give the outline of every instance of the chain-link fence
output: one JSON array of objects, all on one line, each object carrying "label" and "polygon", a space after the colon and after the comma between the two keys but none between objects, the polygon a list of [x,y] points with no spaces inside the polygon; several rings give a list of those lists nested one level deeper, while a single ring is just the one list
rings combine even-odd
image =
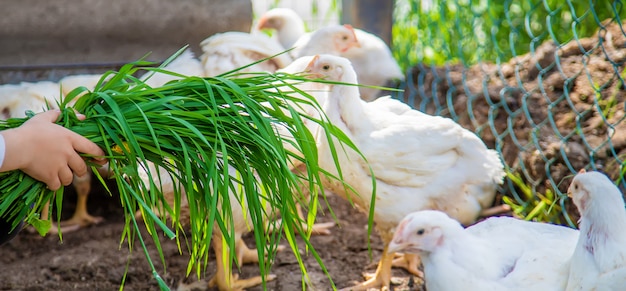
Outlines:
[{"label": "chain-link fence", "polygon": [[[404,19],[405,27],[394,27],[394,42],[404,43],[405,47],[396,45],[395,56],[407,56],[403,63],[419,63],[407,70],[408,76],[400,98],[421,111],[450,117],[476,132],[489,146],[498,150],[504,160],[509,174],[500,192],[499,202],[509,204],[518,215],[531,219],[574,225],[578,215],[565,195],[573,174],[584,168],[603,171],[621,185],[626,151],[625,92],[624,87],[626,52],[626,25],[621,25],[626,13],[622,1],[488,1],[430,1],[399,4],[406,14],[397,16]],[[418,42],[401,42],[412,37]]]}]

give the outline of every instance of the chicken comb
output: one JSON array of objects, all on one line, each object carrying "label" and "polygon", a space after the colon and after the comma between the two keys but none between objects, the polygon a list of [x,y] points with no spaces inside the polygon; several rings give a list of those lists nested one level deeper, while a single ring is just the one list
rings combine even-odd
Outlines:
[{"label": "chicken comb", "polygon": [[319,54],[313,57],[305,69],[304,72],[308,72],[313,68],[315,63],[319,60],[320,56]]},{"label": "chicken comb", "polygon": [[358,37],[357,39],[355,31],[352,25],[348,24],[344,24],[343,26],[351,31],[355,38],[355,40],[359,41],[358,40]]},{"label": "chicken comb", "polygon": [[356,43],[355,42],[354,46],[359,47],[361,47],[361,43],[360,43],[355,31],[352,25],[348,24],[344,24],[343,26],[349,30],[352,34]]}]

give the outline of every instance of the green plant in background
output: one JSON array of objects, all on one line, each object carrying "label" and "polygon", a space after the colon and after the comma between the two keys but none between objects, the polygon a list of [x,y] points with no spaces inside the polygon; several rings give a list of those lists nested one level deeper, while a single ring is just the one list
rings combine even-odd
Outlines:
[{"label": "green plant in background", "polygon": [[505,62],[513,57],[534,51],[544,41],[551,40],[560,45],[574,40],[592,35],[605,19],[622,19],[626,17],[626,10],[620,2],[577,0],[512,1],[466,0],[447,1],[437,0],[416,1],[412,0],[396,0],[394,15],[394,25],[392,33],[393,44],[392,51],[404,70],[418,63],[433,65],[458,62],[469,65],[482,61],[493,62]]},{"label": "green plant in background", "polygon": [[398,62],[404,72],[409,68],[425,58],[423,54],[433,55],[432,51],[425,47],[421,50],[418,50],[418,20],[419,2],[407,0],[396,0],[396,4],[394,7],[394,22],[392,28],[392,45],[391,50],[395,58]]},{"label": "green plant in background", "polygon": [[[603,88],[594,82],[594,86],[593,87],[596,93],[596,101],[604,119],[611,120],[614,118],[616,113],[618,109],[617,107],[618,103],[617,94],[621,91],[623,86],[623,82],[618,82],[616,87],[610,94],[607,99],[603,98],[599,91]],[[620,77],[623,81],[626,77],[626,68],[620,73]]]},{"label": "green plant in background", "polygon": [[567,223],[574,226],[571,222],[563,221],[561,215],[561,203],[558,203],[566,197],[560,197],[548,188],[544,194],[533,191],[532,187],[525,182],[519,173],[514,173],[507,171],[507,177],[520,192],[514,194],[513,197],[504,196],[502,197],[504,204],[509,205],[515,215],[525,220],[546,222],[547,221],[559,224]]}]

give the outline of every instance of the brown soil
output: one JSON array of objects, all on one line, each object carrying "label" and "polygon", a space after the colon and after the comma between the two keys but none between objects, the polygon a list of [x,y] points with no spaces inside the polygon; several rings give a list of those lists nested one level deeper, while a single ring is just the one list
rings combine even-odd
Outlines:
[{"label": "brown soil", "polygon": [[[122,208],[117,197],[108,195],[101,186],[94,183],[94,189],[89,198],[89,209],[93,215],[105,217],[105,222],[73,232],[63,234],[63,242],[55,235],[41,236],[24,229],[15,239],[0,247],[0,290],[117,290],[128,266],[124,290],[159,290],[140,245],[136,244],[133,251],[129,253],[127,243],[120,244],[124,221]],[[329,236],[314,236],[311,240],[338,288],[348,287],[363,280],[362,273],[373,273],[383,245],[377,235],[372,236],[372,261],[368,255],[366,226],[367,220],[363,214],[338,197],[330,195],[329,202],[338,219],[338,224]],[[189,256],[185,252],[180,255],[174,241],[162,239],[163,252],[168,267],[164,270],[148,234],[143,232],[151,257],[159,273],[173,290],[218,290],[207,286],[207,279],[215,273],[214,257],[212,250],[207,271],[199,281],[195,275],[185,276]],[[267,283],[267,290],[301,290],[302,282],[300,269],[292,252],[288,249],[278,254],[271,273],[277,275],[277,279]],[[308,290],[332,290],[330,282],[312,255],[304,256],[306,266],[314,288]],[[418,279],[401,270],[394,270],[395,290],[422,290]],[[74,209],[75,193],[68,187],[63,216],[69,216]],[[259,269],[254,265],[246,265],[242,268],[240,278],[246,278],[258,275]],[[319,216],[318,221],[324,222],[332,221],[332,216]],[[254,245],[253,237],[246,237],[249,247]],[[247,290],[264,290],[260,286]],[[300,239],[299,246],[304,245]]]},{"label": "brown soil", "polygon": [[[623,155],[626,150],[626,125],[623,121],[625,95],[618,75],[623,71],[626,58],[626,37],[619,27],[611,26],[600,32],[604,42],[598,47],[598,36],[581,40],[559,48],[547,43],[537,47],[535,54],[521,56],[500,65],[486,64],[466,68],[459,66],[432,68],[420,65],[413,69],[409,79],[420,86],[409,86],[406,91],[406,100],[421,109],[434,113],[436,108],[447,108],[445,96],[451,96],[454,103],[454,115],[447,109],[438,114],[457,116],[460,123],[473,130],[477,129],[490,147],[499,146],[508,165],[519,172],[524,167],[525,180],[532,184],[537,192],[543,193],[553,180],[563,192],[569,183],[568,176],[591,163],[588,153],[593,150],[593,166],[616,178],[619,168],[613,157]],[[63,244],[54,234],[44,237],[24,231],[14,240],[0,248],[0,290],[117,290],[126,272],[125,290],[159,290],[140,246],[129,253],[126,243],[119,244],[124,222],[118,198],[106,195],[101,186],[95,185],[88,201],[91,214],[104,217],[105,221],[97,225],[63,235]],[[365,216],[334,195],[328,199],[338,218],[338,225],[330,236],[314,236],[312,242],[337,286],[341,288],[362,280],[361,272],[373,272],[383,247],[377,234],[372,236],[372,260],[368,255]],[[179,254],[175,242],[163,239],[163,248],[167,269],[163,270],[152,242],[147,242],[153,259],[161,276],[173,288],[199,281],[195,276],[185,277],[188,255]],[[267,290],[300,290],[302,285],[300,269],[293,254],[288,250],[278,254],[271,272],[279,277],[267,285]],[[312,256],[305,256],[305,264],[316,290],[330,290],[329,280]],[[595,105],[597,101],[589,77],[601,87],[600,92],[604,98],[615,95],[616,107],[605,121]],[[423,290],[419,280],[400,270],[394,270],[394,290]],[[241,278],[258,275],[258,267],[249,265],[242,268]],[[69,188],[65,208],[68,213],[74,209],[72,192]],[[207,271],[201,279],[205,280],[215,272],[215,264],[210,259]],[[605,141],[610,132],[613,152]],[[331,221],[330,216],[320,216],[317,221]],[[571,103],[565,101],[564,91],[568,92]],[[550,65],[558,55],[559,66]],[[208,288],[202,281],[197,289]],[[562,142],[557,133],[567,137]],[[505,188],[502,194],[511,195]],[[258,286],[250,290],[263,290]],[[588,52],[584,57],[581,48]],[[494,122],[487,122],[490,115]],[[433,91],[439,96],[433,99]]]}]

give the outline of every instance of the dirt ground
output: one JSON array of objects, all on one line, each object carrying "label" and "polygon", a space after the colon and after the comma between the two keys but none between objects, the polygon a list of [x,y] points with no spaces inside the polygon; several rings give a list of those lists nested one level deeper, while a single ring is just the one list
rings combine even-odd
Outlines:
[{"label": "dirt ground", "polygon": [[[559,48],[547,43],[537,47],[534,55],[523,55],[500,65],[484,64],[465,69],[461,66],[433,68],[421,65],[415,67],[410,75],[415,86],[406,91],[406,101],[428,112],[435,112],[435,105],[445,106],[445,96],[452,94],[455,112],[460,123],[473,130],[483,125],[482,137],[490,147],[500,145],[506,163],[516,170],[525,169],[525,178],[539,193],[550,186],[549,180],[560,182],[559,189],[565,191],[572,168],[577,170],[592,163],[615,179],[620,167],[614,163],[616,157],[626,155],[626,125],[623,121],[626,96],[618,76],[623,71],[626,58],[626,38],[619,27],[611,26],[601,32],[604,43],[598,47],[597,36]],[[95,188],[89,199],[89,212],[105,219],[102,223],[63,236],[63,243],[54,235],[44,237],[24,231],[14,240],[0,248],[0,290],[117,290],[127,270],[125,290],[158,290],[141,248],[137,245],[131,254],[120,241],[123,225],[123,213],[117,197],[110,197],[95,183]],[[377,234],[372,236],[372,259],[368,257],[366,223],[366,216],[336,196],[328,198],[338,218],[338,225],[330,236],[314,236],[312,242],[337,286],[346,287],[363,280],[362,272],[373,272],[383,247]],[[165,271],[160,264],[153,244],[148,245],[157,269],[168,285],[175,289],[199,281],[195,276],[185,278],[188,256],[179,253],[174,241],[163,241],[163,250],[167,264]],[[271,272],[278,278],[268,283],[267,290],[301,290],[300,269],[293,254],[288,250],[278,254]],[[305,256],[305,263],[316,290],[330,290],[329,280],[312,256]],[[588,77],[601,86],[602,96],[614,96],[614,108],[609,116],[602,115],[594,102],[595,95]],[[421,282],[402,270],[394,270],[394,290],[423,290]],[[241,278],[257,275],[259,269],[249,264],[242,268]],[[72,191],[69,187],[64,209],[69,212],[74,209]],[[215,272],[215,264],[210,260],[204,280]],[[329,216],[319,216],[318,222],[332,221]],[[566,90],[572,103],[562,102]],[[556,55],[561,66],[550,66]],[[495,122],[485,127],[489,113]],[[568,138],[563,142],[556,138],[556,132]],[[612,147],[605,143],[607,133],[611,136]],[[197,290],[207,289],[206,284],[201,282]],[[590,147],[594,150],[593,161],[589,159]],[[590,52],[583,57],[580,47]],[[452,115],[449,110],[439,114]],[[531,144],[529,137],[538,141]],[[549,115],[555,116],[552,124]],[[501,195],[509,195],[505,189]],[[574,109],[581,113],[575,116]],[[263,290],[258,287],[249,290]]]},{"label": "dirt ground", "polygon": [[[12,241],[0,247],[0,290],[118,290],[127,266],[128,270],[124,290],[159,290],[142,250],[138,244],[131,253],[126,243],[119,245],[124,223],[122,208],[117,197],[110,197],[98,183],[93,183],[94,189],[89,198],[89,212],[105,219],[102,223],[73,232],[63,234],[62,244],[56,235],[41,236],[24,230]],[[382,244],[377,234],[372,237],[372,261],[368,257],[366,225],[366,216],[335,195],[329,197],[330,204],[337,216],[339,225],[332,229],[332,236],[313,236],[311,240],[338,288],[347,287],[361,281],[363,272],[374,272],[376,263],[382,250]],[[173,290],[218,290],[207,287],[206,280],[216,271],[212,250],[207,272],[200,282],[194,274],[186,279],[185,274],[189,257],[184,253],[180,255],[174,241],[162,239],[163,251],[167,264],[165,272],[159,261],[157,253],[147,233],[143,233],[159,273]],[[294,254],[288,249],[278,254],[271,273],[277,275],[277,279],[268,283],[267,290],[301,290],[301,273]],[[332,290],[328,279],[313,256],[305,256],[305,263],[315,290]],[[394,270],[395,290],[422,290],[418,280],[402,270]],[[68,186],[64,215],[70,216],[75,202],[75,192]],[[258,275],[258,266],[246,265],[242,268],[241,279]],[[320,216],[317,221],[324,222],[333,221],[331,216]],[[246,237],[249,247],[254,245],[253,237]],[[260,286],[249,290],[264,290]]]}]

